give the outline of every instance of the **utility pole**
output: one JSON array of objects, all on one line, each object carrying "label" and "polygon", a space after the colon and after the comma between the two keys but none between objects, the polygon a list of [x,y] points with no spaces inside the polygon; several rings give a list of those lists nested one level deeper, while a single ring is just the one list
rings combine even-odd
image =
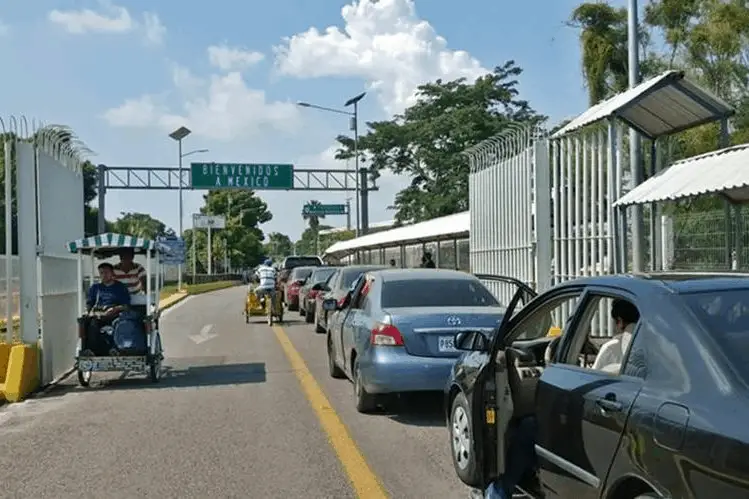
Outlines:
[{"label": "utility pole", "polygon": [[[638,26],[638,0],[629,0],[628,13],[628,54],[629,76],[629,87],[633,88],[639,84],[639,49]],[[644,238],[642,205],[635,205],[630,208],[632,212],[632,271],[641,273],[644,260],[643,256]],[[630,127],[630,156],[631,188],[635,187],[642,183],[643,175],[641,164],[641,142],[639,134],[634,129]],[[622,255],[626,266],[626,255]],[[621,229],[627,231],[626,226]]]}]

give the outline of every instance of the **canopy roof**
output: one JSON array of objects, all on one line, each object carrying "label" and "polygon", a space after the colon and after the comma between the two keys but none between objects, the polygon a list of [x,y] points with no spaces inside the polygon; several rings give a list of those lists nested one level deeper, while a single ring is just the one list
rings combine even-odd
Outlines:
[{"label": "canopy roof", "polygon": [[71,253],[76,253],[80,251],[86,253],[110,250],[115,251],[122,248],[131,248],[137,252],[144,252],[148,250],[163,252],[168,252],[168,248],[164,245],[154,240],[123,234],[111,233],[105,233],[76,240],[68,243],[68,248]]}]

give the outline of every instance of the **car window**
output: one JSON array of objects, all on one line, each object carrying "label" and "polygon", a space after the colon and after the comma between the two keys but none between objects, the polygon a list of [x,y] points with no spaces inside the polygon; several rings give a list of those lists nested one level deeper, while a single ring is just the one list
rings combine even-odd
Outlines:
[{"label": "car window", "polygon": [[310,283],[315,284],[325,282],[330,278],[330,276],[334,274],[337,269],[321,269],[315,270],[312,274],[310,278]]},{"label": "car window", "polygon": [[725,290],[708,292],[684,294],[683,298],[689,308],[707,331],[715,340],[730,362],[745,381],[749,382],[749,365],[746,361],[749,356],[749,290]]},{"label": "car window", "polygon": [[284,263],[285,269],[292,269],[297,267],[308,266],[321,266],[322,264],[321,260],[317,257],[294,257],[292,258],[288,258]]},{"label": "car window", "polygon": [[499,301],[477,280],[443,278],[445,279],[415,279],[388,281],[382,283],[382,307],[386,308],[409,307],[444,307],[499,306]]},{"label": "car window", "polygon": [[342,280],[340,284],[341,288],[348,290],[362,274],[370,270],[376,269],[377,267],[370,268],[364,268],[350,269],[342,271]]},{"label": "car window", "polygon": [[628,354],[639,319],[629,325],[623,330],[619,329],[613,318],[613,307],[615,302],[619,302],[623,306],[633,309],[635,317],[639,317],[639,311],[634,303],[629,300],[597,293],[590,293],[575,328],[573,340],[566,356],[565,363],[611,374],[617,375],[621,372]]},{"label": "car window", "polygon": [[307,278],[312,274],[313,270],[314,269],[306,268],[295,268],[291,274],[293,279],[296,280],[303,280]]},{"label": "car window", "polygon": [[513,341],[527,341],[539,339],[545,336],[560,336],[569,317],[571,317],[582,294],[582,289],[551,298],[544,302],[533,306],[532,310],[528,311],[513,328],[509,334]]}]

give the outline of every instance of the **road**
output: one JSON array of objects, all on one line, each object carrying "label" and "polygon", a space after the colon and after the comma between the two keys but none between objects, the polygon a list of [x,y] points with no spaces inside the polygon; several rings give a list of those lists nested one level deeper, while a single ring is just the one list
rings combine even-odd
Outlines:
[{"label": "road", "polygon": [[240,287],[192,297],[167,311],[161,323],[166,354],[164,378],[156,385],[140,376],[96,375],[90,389],[79,388],[74,377],[35,399],[0,409],[0,469],[3,473],[0,497],[17,498],[218,498],[334,498],[373,497],[449,499],[468,497],[468,489],[459,482],[452,468],[447,431],[444,426],[440,397],[418,397],[404,401],[393,414],[361,415],[354,408],[351,383],[328,377],[324,335],[317,335],[293,312],[284,327],[269,328],[258,319],[247,326],[241,313],[245,289]]}]

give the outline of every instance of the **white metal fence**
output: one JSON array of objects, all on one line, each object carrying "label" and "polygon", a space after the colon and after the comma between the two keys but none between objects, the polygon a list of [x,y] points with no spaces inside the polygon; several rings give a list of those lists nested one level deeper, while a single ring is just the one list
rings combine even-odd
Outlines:
[{"label": "white metal fence", "polygon": [[3,253],[0,257],[0,320],[6,321],[7,317],[7,304],[10,303],[11,317],[20,315],[20,259],[16,254],[10,257],[11,263],[10,286],[8,284],[8,280],[6,276],[6,257]]},{"label": "white metal fence", "polygon": [[[466,151],[470,164],[469,191],[470,220],[470,268],[473,273],[511,276],[523,281],[535,289],[544,290],[550,285],[551,257],[551,226],[549,192],[549,170],[547,141],[539,135],[535,126],[511,124],[506,131]],[[494,282],[486,282],[489,288],[501,302],[508,303],[514,291],[513,287]]]},{"label": "white metal fence", "polygon": [[[17,253],[20,330],[15,338],[26,343],[39,343],[41,348],[41,381],[46,384],[69,370],[73,363],[77,334],[76,322],[78,281],[76,258],[67,252],[66,243],[82,236],[84,230],[83,187],[78,143],[73,134],[63,128],[31,125],[24,119],[11,119],[6,122],[0,121],[3,134],[2,144],[4,163],[4,200],[13,199],[12,203],[4,202],[6,255]],[[13,293],[6,286],[6,316],[15,314],[7,304]],[[11,257],[10,270],[14,273]]]}]

